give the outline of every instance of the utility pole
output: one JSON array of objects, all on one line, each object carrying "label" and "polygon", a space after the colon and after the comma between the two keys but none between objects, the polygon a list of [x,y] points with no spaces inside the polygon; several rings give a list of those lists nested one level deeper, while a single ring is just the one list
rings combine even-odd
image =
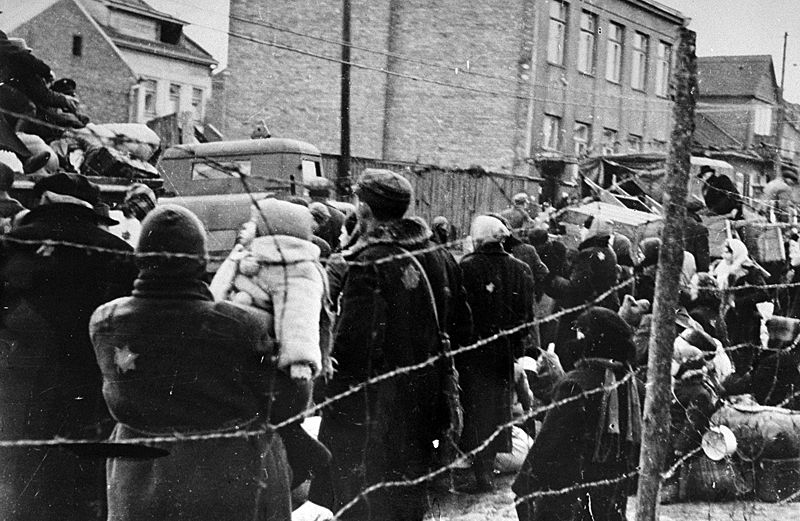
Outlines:
[{"label": "utility pole", "polygon": [[691,148],[695,126],[694,119],[697,93],[697,64],[695,52],[696,33],[683,26],[680,30],[677,54],[677,66],[674,72],[675,91],[674,122],[668,159],[665,192],[662,199],[665,214],[657,272],[647,372],[647,392],[645,400],[636,514],[636,521],[656,521],[661,479],[669,449],[671,389],[670,371],[674,339],[676,335],[674,320],[678,303],[680,274],[682,269],[684,244],[683,229],[686,213],[685,207],[689,177]]},{"label": "utility pole", "polygon": [[775,178],[780,178],[782,174],[781,168],[782,160],[781,155],[784,121],[785,117],[784,98],[784,87],[786,60],[786,53],[788,36],[788,32],[784,32],[784,36],[782,57],[781,78],[779,90],[779,96],[778,103],[776,136],[774,168]]},{"label": "utility pole", "polygon": [[336,186],[338,199],[344,199],[350,196],[350,89],[351,79],[350,75],[351,47],[351,0],[343,0],[342,9],[342,35],[341,64],[340,132],[340,155]]}]

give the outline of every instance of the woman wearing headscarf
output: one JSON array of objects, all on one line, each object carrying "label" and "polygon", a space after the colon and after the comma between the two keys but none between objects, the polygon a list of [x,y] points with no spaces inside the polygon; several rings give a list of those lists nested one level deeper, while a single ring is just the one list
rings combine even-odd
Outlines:
[{"label": "woman wearing headscarf", "polygon": [[[743,242],[737,239],[728,239],[723,250],[723,258],[712,271],[719,289],[723,290],[723,297],[726,301],[725,319],[730,345],[736,345],[748,343],[757,345],[761,344],[760,337],[761,317],[755,304],[769,299],[768,293],[762,287],[770,274],[749,257],[747,248]],[[735,349],[732,353],[734,367],[745,362],[741,357],[745,354]],[[724,290],[730,290],[727,294]]]},{"label": "woman wearing headscarf", "polygon": [[[475,250],[460,261],[468,304],[472,308],[475,340],[482,339],[532,320],[533,288],[534,284],[532,272],[526,264],[516,259],[504,250],[502,243],[511,233],[498,217],[483,215],[474,219],[471,229]],[[523,355],[523,339],[528,329],[513,334],[504,336],[480,348],[457,356],[455,360],[459,372],[465,421],[460,447],[465,451],[473,450],[487,439],[500,425],[510,422],[513,387],[513,365],[515,357]],[[492,489],[492,465],[497,452],[509,452],[511,448],[510,430],[506,430],[489,445],[475,456],[473,466],[479,492]]]},{"label": "woman wearing headscarf", "polygon": [[[565,402],[548,411],[540,431],[512,488],[518,499],[517,511],[520,521],[567,521],[589,519],[596,521],[625,520],[628,480],[624,477],[637,466],[641,431],[641,390],[632,374],[635,351],[630,327],[613,311],[593,306],[578,317],[575,327],[583,345],[583,356],[555,387],[554,402]],[[536,494],[601,481],[610,481],[608,485],[585,487],[569,493],[541,495]]]}]

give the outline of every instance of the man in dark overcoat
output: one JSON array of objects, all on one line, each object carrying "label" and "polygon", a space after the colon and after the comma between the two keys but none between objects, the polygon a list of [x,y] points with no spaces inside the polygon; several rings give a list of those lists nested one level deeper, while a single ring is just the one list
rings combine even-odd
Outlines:
[{"label": "man in dark overcoat", "polygon": [[[56,174],[37,182],[33,191],[38,205],[23,218],[19,226],[4,237],[0,245],[0,302],[2,306],[2,342],[0,346],[0,438],[6,440],[25,439],[50,439],[55,437],[103,439],[111,431],[111,421],[101,395],[101,379],[88,334],[89,317],[98,305],[130,292],[136,273],[129,244],[102,229],[98,225],[117,223],[94,213],[100,190],[83,176],[75,174]],[[0,448],[0,519],[81,520],[97,519],[102,513],[105,495],[103,460],[80,460],[56,447]]]},{"label": "man in dark overcoat", "polygon": [[[439,326],[452,335],[454,347],[468,341],[471,325],[457,265],[449,254],[441,250],[427,251],[431,245],[429,228],[419,219],[403,218],[413,197],[411,185],[403,176],[389,171],[368,169],[359,180],[356,191],[359,198],[357,208],[361,238],[346,252],[345,259],[350,263],[341,289],[340,312],[335,326],[332,356],[339,363],[326,391],[328,396],[334,396],[373,377],[421,362],[439,353],[441,349]],[[409,480],[425,475],[435,463],[434,440],[444,441],[442,435],[451,421],[442,394],[442,365],[436,364],[385,379],[324,409],[319,438],[332,452],[331,474],[318,476],[312,482],[310,500],[336,511],[355,498],[356,504],[343,513],[343,519],[404,520],[422,520],[428,507],[427,482],[412,486],[382,488],[361,496],[366,487],[380,482]],[[408,258],[409,251],[418,262]]]}]

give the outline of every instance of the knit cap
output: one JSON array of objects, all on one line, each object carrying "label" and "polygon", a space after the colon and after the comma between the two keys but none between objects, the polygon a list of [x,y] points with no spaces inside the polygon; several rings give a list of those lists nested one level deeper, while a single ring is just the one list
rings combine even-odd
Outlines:
[{"label": "knit cap", "polygon": [[137,266],[141,269],[140,278],[146,278],[150,276],[170,276],[193,275],[204,272],[207,261],[207,253],[206,235],[203,224],[193,212],[179,205],[165,204],[157,207],[146,216],[142,224],[139,242],[136,248],[136,253],[188,254],[192,257],[146,256],[137,258]]},{"label": "knit cap", "polygon": [[402,217],[408,208],[413,191],[411,184],[401,175],[388,170],[378,169],[366,169],[358,181],[355,192],[374,212],[378,210],[382,213],[398,218]]},{"label": "knit cap", "polygon": [[286,201],[270,198],[259,201],[257,207],[257,236],[276,235],[286,235],[310,241],[313,234],[314,219],[310,210],[303,206]]}]

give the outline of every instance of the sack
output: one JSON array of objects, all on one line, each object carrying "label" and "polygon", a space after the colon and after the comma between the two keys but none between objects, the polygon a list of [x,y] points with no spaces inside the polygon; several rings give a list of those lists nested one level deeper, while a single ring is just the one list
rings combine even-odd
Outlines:
[{"label": "sack", "polygon": [[780,459],[800,457],[800,412],[782,408],[756,405],[736,404],[738,405],[727,405],[719,409],[712,417],[712,424],[726,425],[733,431],[737,439],[738,447],[737,452],[743,459],[756,460],[763,458]]}]

